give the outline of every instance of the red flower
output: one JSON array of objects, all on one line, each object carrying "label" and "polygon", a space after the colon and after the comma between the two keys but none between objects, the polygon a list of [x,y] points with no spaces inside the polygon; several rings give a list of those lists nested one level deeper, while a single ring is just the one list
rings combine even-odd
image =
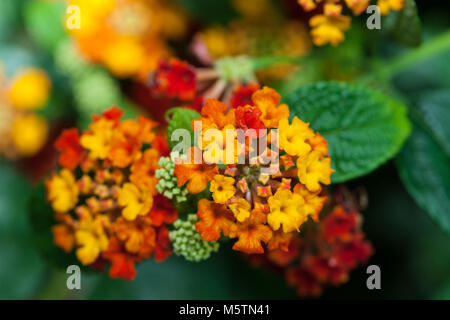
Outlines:
[{"label": "red flower", "polygon": [[163,226],[162,226],[157,229],[156,244],[154,253],[154,257],[157,262],[160,262],[166,259],[170,256],[172,252],[171,247],[171,242],[169,236],[169,231],[167,227]]},{"label": "red flower", "polygon": [[361,233],[357,233],[352,240],[353,241],[348,242],[340,243],[336,248],[333,253],[332,257],[330,259],[331,263],[342,266],[344,268],[351,269],[355,268],[358,264],[365,263],[373,253],[373,249],[371,244],[364,240],[364,235]]},{"label": "red flower", "polygon": [[348,240],[353,236],[352,233],[358,225],[358,214],[356,211],[352,211],[348,212],[341,206],[337,206],[331,213],[324,218],[321,224],[323,236],[325,240],[329,242],[333,242],[339,240]]},{"label": "red flower", "polygon": [[94,121],[98,121],[101,118],[103,118],[107,120],[111,120],[112,121],[117,122],[120,120],[124,113],[123,110],[122,110],[116,106],[113,106],[101,114],[103,115],[101,116],[95,115],[92,117]]},{"label": "red flower", "polygon": [[59,138],[55,141],[55,148],[61,152],[58,159],[59,164],[67,169],[72,170],[79,164],[84,156],[85,152],[80,143],[80,138],[77,129],[69,129],[63,131]]},{"label": "red flower", "polygon": [[166,136],[162,135],[156,135],[152,143],[152,147],[158,151],[160,155],[160,156],[164,156],[166,157],[170,155],[170,149],[167,140]]},{"label": "red flower", "polygon": [[235,113],[236,121],[237,126],[245,131],[249,129],[255,129],[258,137],[259,131],[257,130],[266,128],[264,124],[260,119],[262,113],[259,108],[252,106],[246,105],[248,106],[241,106],[237,108]]},{"label": "red flower", "polygon": [[260,87],[258,83],[254,82],[255,83],[250,83],[246,85],[239,85],[233,92],[232,96],[230,100],[230,105],[232,108],[236,108],[240,106],[244,106],[249,105],[254,106],[254,104],[251,98],[254,92],[261,88]]},{"label": "red flower", "polygon": [[348,278],[348,274],[349,270],[338,264],[334,264],[329,260],[325,258],[317,256],[311,256],[306,260],[305,264],[310,272],[317,278],[320,283],[329,283],[334,285],[338,285],[344,283]]},{"label": "red flower", "polygon": [[322,285],[317,279],[314,274],[313,274],[307,269],[301,265],[288,269],[286,273],[286,278],[288,283],[292,286],[297,287],[297,291],[298,295],[303,296],[310,296],[317,297],[321,295],[322,291]]},{"label": "red flower", "polygon": [[194,69],[188,64],[177,59],[170,59],[170,61],[165,60],[161,60],[158,68],[154,74],[153,79],[153,88],[158,92],[173,98],[178,98],[182,100],[190,100],[194,99],[196,91],[196,78]]},{"label": "red flower", "polygon": [[178,217],[176,208],[172,205],[171,200],[160,194],[157,194],[154,198],[153,205],[149,215],[150,216],[152,225],[158,227],[162,225],[163,223],[168,224],[173,223]]}]

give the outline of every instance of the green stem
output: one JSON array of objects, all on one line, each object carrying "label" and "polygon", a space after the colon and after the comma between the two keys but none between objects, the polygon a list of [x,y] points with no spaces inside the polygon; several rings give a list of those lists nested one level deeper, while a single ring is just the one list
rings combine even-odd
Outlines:
[{"label": "green stem", "polygon": [[280,64],[299,64],[305,61],[305,57],[301,56],[290,57],[288,56],[268,56],[266,57],[258,57],[252,58],[253,68],[255,71],[271,67]]},{"label": "green stem", "polygon": [[387,62],[383,62],[383,65],[378,68],[374,73],[363,79],[363,81],[372,80],[375,78],[384,82],[388,82],[395,76],[420,62],[425,61],[433,57],[450,49],[450,30],[425,43],[420,47],[418,49],[409,51]]}]

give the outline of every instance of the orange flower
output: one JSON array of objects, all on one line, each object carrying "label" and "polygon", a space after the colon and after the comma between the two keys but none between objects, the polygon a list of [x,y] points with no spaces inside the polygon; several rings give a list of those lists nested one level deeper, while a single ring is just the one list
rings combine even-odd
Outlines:
[{"label": "orange flower", "polygon": [[153,142],[156,136],[153,130],[158,125],[157,122],[151,120],[143,116],[138,116],[139,132],[138,138],[141,143],[144,143],[149,144]]},{"label": "orange flower", "polygon": [[84,156],[85,152],[80,143],[80,139],[77,129],[69,129],[63,131],[59,138],[55,141],[55,148],[61,152],[58,159],[58,163],[62,166],[72,171],[80,162]]},{"label": "orange flower", "polygon": [[280,95],[273,89],[266,87],[255,92],[252,97],[252,100],[257,107],[261,110],[262,114],[260,119],[262,120],[264,124],[267,128],[271,128],[278,127],[278,123],[281,119],[289,117],[289,110],[288,106],[284,104],[278,105],[281,99]]},{"label": "orange flower", "polygon": [[140,151],[142,147],[142,143],[151,143],[156,135],[151,130],[157,125],[152,121],[139,116],[138,122],[131,120],[126,120],[120,123],[118,127],[114,132],[109,153],[109,157],[114,165],[122,168],[127,166],[134,160],[140,157]]},{"label": "orange flower", "polygon": [[109,238],[109,245],[107,251],[103,252],[102,257],[110,261],[111,265],[109,272],[110,278],[122,278],[128,280],[133,280],[136,275],[135,262],[136,258],[132,255],[127,253],[123,250],[121,245],[119,241],[114,237]]},{"label": "orange flower", "polygon": [[221,102],[217,100],[213,99],[207,99],[206,102],[201,111],[202,116],[208,120],[202,124],[206,127],[202,129],[206,129],[212,125],[208,124],[215,124],[218,129],[222,130],[226,126],[230,124],[235,125],[235,114],[234,109],[229,110],[228,106]]},{"label": "orange flower", "polygon": [[246,222],[238,224],[236,233],[238,237],[238,241],[234,244],[233,249],[247,253],[247,254],[264,253],[264,250],[261,244],[262,242],[267,243],[272,237],[272,232],[271,228],[265,225],[266,221],[266,215],[262,213],[255,209],[251,214],[249,220],[248,218]]},{"label": "orange flower", "polygon": [[118,241],[119,239],[124,245],[126,252],[136,255],[139,260],[149,258],[153,252],[155,247],[156,235],[154,228],[151,225],[151,220],[147,217],[140,217],[133,221],[128,221],[120,216],[112,226],[112,231],[116,234]]},{"label": "orange flower", "polygon": [[73,231],[68,225],[64,224],[60,224],[52,226],[51,231],[53,235],[54,239],[54,243],[66,252],[68,253],[69,252],[73,249],[75,240],[74,233]]},{"label": "orange flower", "polygon": [[156,184],[159,182],[155,176],[155,171],[160,168],[158,164],[159,156],[160,156],[157,150],[153,149],[148,149],[144,151],[144,152],[142,157],[138,160],[131,166],[131,170],[130,181],[139,186],[146,186],[154,196],[156,193]]},{"label": "orange flower", "polygon": [[[214,176],[218,173],[218,167],[214,164],[208,165],[203,160],[201,164],[194,164],[194,160],[195,154],[193,146],[188,153],[191,159],[190,163],[176,164],[175,168],[174,173],[177,177],[177,185],[181,187],[187,182],[188,182],[187,188],[190,193],[195,194],[200,192],[207,188],[208,182],[212,180]],[[201,151],[197,150],[200,155]]]},{"label": "orange flower", "polygon": [[212,201],[205,199],[201,199],[198,203],[198,212],[197,214],[200,221],[196,223],[196,229],[205,241],[215,241],[219,239],[221,235],[221,231],[226,236],[234,237],[236,225],[233,221],[234,219],[233,213],[227,209],[225,205],[217,204]]},{"label": "orange flower", "polygon": [[308,143],[311,145],[312,149],[312,150],[319,151],[322,156],[329,156],[328,145],[327,141],[317,132],[316,132],[313,138],[309,139],[308,138]]},{"label": "orange flower", "polygon": [[268,250],[276,250],[278,249],[287,252],[289,251],[289,247],[291,240],[293,236],[293,233],[285,233],[280,229],[276,231],[275,231],[267,246]]}]

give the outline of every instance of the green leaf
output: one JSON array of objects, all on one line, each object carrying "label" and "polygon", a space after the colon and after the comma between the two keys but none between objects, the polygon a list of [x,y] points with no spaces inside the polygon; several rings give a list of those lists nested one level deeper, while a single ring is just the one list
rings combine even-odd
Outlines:
[{"label": "green leaf", "polygon": [[450,103],[450,90],[435,90],[422,95],[417,105],[414,109],[415,115],[424,127],[432,136],[446,154],[450,157],[450,113],[449,109]]},{"label": "green leaf", "polygon": [[399,12],[395,14],[395,18],[393,26],[392,35],[395,40],[403,44],[408,46],[415,47],[419,46],[422,42],[422,30],[420,18],[419,18],[416,4],[414,0],[405,0],[403,9]]},{"label": "green leaf", "polygon": [[191,121],[200,118],[201,116],[199,113],[193,110],[185,108],[177,107],[178,108],[173,108],[167,111],[166,117],[170,118],[168,128],[167,136],[169,145],[171,149],[181,141],[174,140],[173,142],[171,138],[173,133],[177,129],[185,129],[189,131],[191,136],[191,145],[193,145],[194,140],[194,136],[191,124]]},{"label": "green leaf", "polygon": [[25,25],[29,34],[30,34],[32,38],[38,45],[47,50],[52,51],[55,49],[60,41],[67,36],[63,25],[63,21],[65,14],[66,5],[62,2],[55,2],[43,1],[37,0],[39,1],[28,1],[24,9],[24,15]]},{"label": "green leaf", "polygon": [[305,122],[309,122],[312,128],[320,133],[328,142],[332,166],[337,171],[331,175],[333,183],[343,182],[369,173],[390,159],[399,151],[410,131],[410,124],[406,115],[406,109],[403,105],[380,93],[365,87],[333,82],[321,82],[301,87],[287,96],[285,102],[289,105],[291,112],[291,117],[297,116]]},{"label": "green leaf", "polygon": [[398,157],[396,161],[400,176],[406,188],[421,208],[425,210],[430,216],[441,228],[450,234],[450,157],[448,153],[449,141],[444,139],[449,136],[448,122],[450,118],[450,110],[448,106],[448,93],[439,92],[425,95],[414,113],[414,130]]}]

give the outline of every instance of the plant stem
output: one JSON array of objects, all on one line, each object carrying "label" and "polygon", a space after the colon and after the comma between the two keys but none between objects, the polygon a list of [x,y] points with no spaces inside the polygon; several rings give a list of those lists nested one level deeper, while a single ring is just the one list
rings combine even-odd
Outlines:
[{"label": "plant stem", "polygon": [[296,56],[292,57],[286,56],[269,56],[265,57],[258,57],[252,58],[252,61],[254,70],[259,70],[274,66],[280,64],[297,64],[301,63],[305,61],[305,57],[303,56]]}]

